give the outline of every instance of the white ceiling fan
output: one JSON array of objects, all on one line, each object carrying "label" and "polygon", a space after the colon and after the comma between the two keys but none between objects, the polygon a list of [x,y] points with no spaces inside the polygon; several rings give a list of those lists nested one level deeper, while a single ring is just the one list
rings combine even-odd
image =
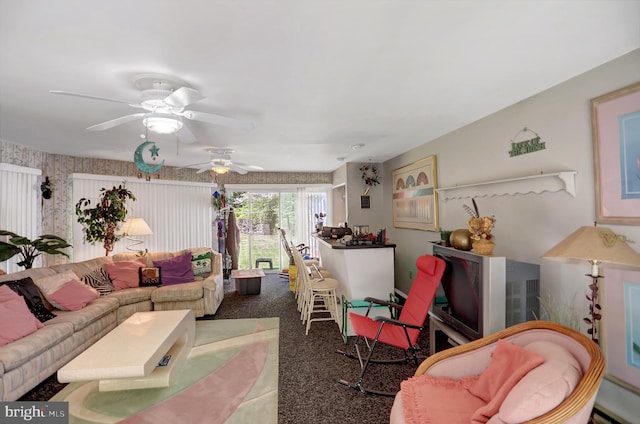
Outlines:
[{"label": "white ceiling fan", "polygon": [[211,154],[211,158],[209,161],[188,165],[181,168],[198,168],[197,174],[207,171],[211,171],[220,175],[225,174],[230,171],[236,172],[240,174],[245,174],[250,170],[260,171],[264,169],[259,166],[240,163],[232,162],[231,155],[234,151],[233,149],[221,148],[211,148],[205,150]]},{"label": "white ceiling fan", "polygon": [[123,116],[88,127],[89,131],[103,131],[141,118],[147,130],[161,134],[169,134],[177,132],[180,140],[185,143],[192,143],[196,141],[195,137],[184,123],[184,119],[205,122],[226,127],[247,130],[253,129],[254,125],[250,122],[214,114],[185,109],[190,105],[205,98],[201,93],[191,87],[185,82],[175,77],[159,74],[141,74],[133,78],[135,86],[141,91],[139,103],[104,97],[69,92],[58,90],[50,90],[50,93],[126,104],[132,107],[145,110],[142,112]]}]

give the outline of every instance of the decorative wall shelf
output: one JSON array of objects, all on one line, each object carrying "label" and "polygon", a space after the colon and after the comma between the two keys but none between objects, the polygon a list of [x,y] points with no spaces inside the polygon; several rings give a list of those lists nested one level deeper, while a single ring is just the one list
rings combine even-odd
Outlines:
[{"label": "decorative wall shelf", "polygon": [[545,192],[555,192],[563,190],[575,198],[575,179],[576,171],[563,171],[559,172],[534,175],[522,177],[484,182],[441,188],[437,189],[439,200],[443,201],[455,199],[462,199],[474,197],[487,197],[533,193],[538,194]]}]

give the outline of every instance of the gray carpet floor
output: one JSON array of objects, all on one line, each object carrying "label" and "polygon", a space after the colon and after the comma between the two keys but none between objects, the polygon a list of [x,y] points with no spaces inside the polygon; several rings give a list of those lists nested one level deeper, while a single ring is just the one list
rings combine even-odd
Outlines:
[{"label": "gray carpet floor", "polygon": [[[345,346],[337,325],[332,322],[313,322],[308,336],[299,317],[294,296],[289,290],[289,284],[276,273],[267,273],[262,282],[260,295],[238,295],[233,282],[225,280],[225,298],[216,314],[202,319],[225,319],[280,317],[279,364],[279,424],[318,423],[343,423],[374,424],[387,422],[394,398],[363,393],[336,383],[341,379],[356,382],[360,371],[358,362],[336,353],[337,349],[350,349],[356,337],[350,337]],[[413,375],[417,366],[410,364],[371,365],[365,379],[365,386],[378,390],[397,391],[401,381]],[[54,375],[25,395],[19,400],[46,400],[63,388],[64,384],[58,383]],[[380,345],[375,349],[379,357],[403,357],[402,350]],[[428,330],[425,329],[419,340],[422,355],[428,355]],[[438,339],[438,344],[444,345],[447,341]]]}]

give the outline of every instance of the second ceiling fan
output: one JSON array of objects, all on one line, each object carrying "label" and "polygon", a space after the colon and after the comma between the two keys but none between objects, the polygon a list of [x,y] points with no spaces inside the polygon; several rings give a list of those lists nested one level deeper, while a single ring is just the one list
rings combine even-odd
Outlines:
[{"label": "second ceiling fan", "polygon": [[195,136],[184,123],[184,119],[204,122],[235,129],[250,130],[254,128],[253,123],[246,121],[209,113],[186,109],[190,105],[205,98],[202,94],[191,87],[185,82],[175,77],[159,74],[143,74],[134,76],[133,80],[136,87],[141,90],[139,103],[104,97],[69,92],[51,89],[49,93],[125,104],[145,111],[123,116],[90,126],[86,129],[93,131],[100,131],[140,119],[148,130],[160,134],[169,134],[178,132],[178,138],[185,143],[192,143],[196,141]]},{"label": "second ceiling fan", "polygon": [[251,170],[260,171],[264,169],[259,166],[240,163],[232,162],[231,155],[234,151],[233,149],[221,148],[211,148],[205,150],[210,153],[211,157],[209,161],[184,166],[183,168],[197,168],[199,173],[210,171],[220,175],[225,174],[230,171],[236,172],[240,174],[246,174]]}]

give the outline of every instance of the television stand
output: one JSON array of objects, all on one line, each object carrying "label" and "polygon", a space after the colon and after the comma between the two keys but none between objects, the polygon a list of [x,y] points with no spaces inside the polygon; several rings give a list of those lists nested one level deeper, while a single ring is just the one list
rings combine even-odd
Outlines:
[{"label": "television stand", "polygon": [[430,337],[429,341],[430,349],[430,355],[436,354],[436,331],[442,331],[448,338],[448,342],[453,346],[464,344],[469,342],[469,339],[446,324],[436,316],[433,316],[429,311],[429,327]]}]

